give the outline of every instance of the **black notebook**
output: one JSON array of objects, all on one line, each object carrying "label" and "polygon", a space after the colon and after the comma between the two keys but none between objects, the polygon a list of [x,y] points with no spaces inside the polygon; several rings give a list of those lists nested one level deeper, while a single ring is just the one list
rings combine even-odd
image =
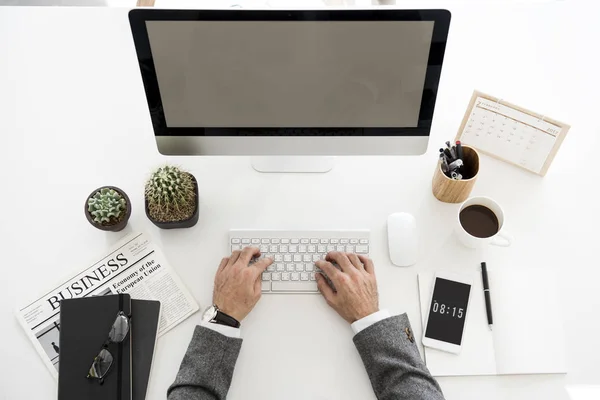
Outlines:
[{"label": "black notebook", "polygon": [[132,400],[131,371],[131,331],[121,344],[109,343],[108,348],[113,357],[113,363],[102,384],[96,379],[87,379],[86,377],[93,362],[107,339],[112,326],[119,312],[123,311],[127,316],[131,315],[131,300],[129,295],[125,294],[71,299],[61,301],[60,322],[60,360],[59,367],[58,400]]},{"label": "black notebook", "polygon": [[132,304],[131,332],[132,336],[132,396],[133,400],[145,400],[151,368],[159,323],[160,315],[160,301],[139,300],[133,299]]}]

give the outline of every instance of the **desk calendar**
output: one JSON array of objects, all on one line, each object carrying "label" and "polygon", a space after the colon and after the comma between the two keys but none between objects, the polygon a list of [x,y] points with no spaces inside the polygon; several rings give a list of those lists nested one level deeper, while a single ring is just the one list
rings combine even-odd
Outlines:
[{"label": "desk calendar", "polygon": [[570,126],[477,91],[474,92],[456,138],[462,143],[473,147],[482,152],[540,175],[544,177]]}]

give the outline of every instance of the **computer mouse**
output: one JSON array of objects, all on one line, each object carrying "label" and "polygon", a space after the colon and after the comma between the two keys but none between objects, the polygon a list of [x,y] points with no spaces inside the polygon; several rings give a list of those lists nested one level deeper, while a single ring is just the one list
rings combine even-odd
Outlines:
[{"label": "computer mouse", "polygon": [[412,214],[401,212],[390,214],[387,221],[388,231],[388,241],[390,257],[393,264],[397,266],[406,267],[415,264],[417,260],[418,244],[418,235],[416,221]]}]

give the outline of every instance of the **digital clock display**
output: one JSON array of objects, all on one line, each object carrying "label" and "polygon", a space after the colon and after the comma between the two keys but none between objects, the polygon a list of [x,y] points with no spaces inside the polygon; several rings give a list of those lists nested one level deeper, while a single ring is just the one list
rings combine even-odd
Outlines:
[{"label": "digital clock display", "polygon": [[425,337],[457,345],[461,344],[466,317],[466,314],[471,286],[467,284],[437,277],[435,282],[426,331]]}]

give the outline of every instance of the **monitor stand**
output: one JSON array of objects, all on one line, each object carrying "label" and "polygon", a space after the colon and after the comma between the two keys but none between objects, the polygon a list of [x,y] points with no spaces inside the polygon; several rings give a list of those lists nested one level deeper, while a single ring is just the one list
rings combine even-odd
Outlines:
[{"label": "monitor stand", "polygon": [[332,156],[261,156],[259,157],[252,157],[252,166],[256,171],[264,173],[326,173],[332,169],[336,158]]}]

